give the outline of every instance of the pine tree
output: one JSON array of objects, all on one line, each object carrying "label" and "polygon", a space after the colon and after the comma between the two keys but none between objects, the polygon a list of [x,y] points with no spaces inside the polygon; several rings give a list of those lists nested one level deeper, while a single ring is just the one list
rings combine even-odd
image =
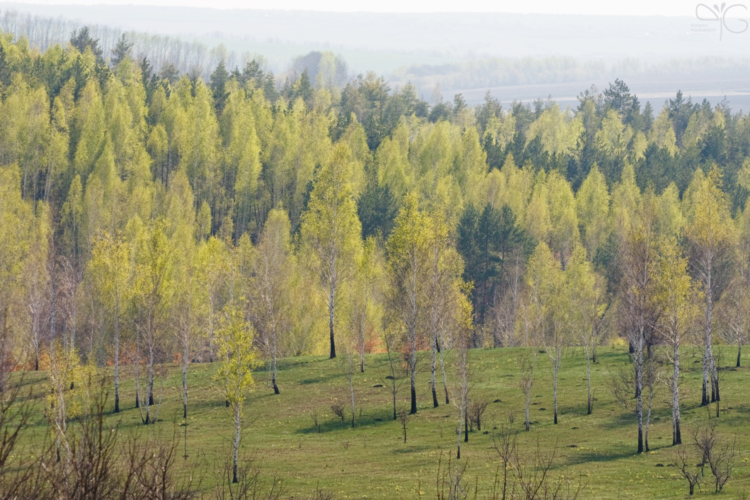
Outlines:
[{"label": "pine tree", "polygon": [[[111,63],[113,67],[117,67],[125,58],[130,57],[130,52],[134,44],[128,40],[125,34],[123,33],[118,40],[117,44],[115,46],[112,50],[113,57],[112,55]],[[146,61],[145,57],[143,61]]]}]

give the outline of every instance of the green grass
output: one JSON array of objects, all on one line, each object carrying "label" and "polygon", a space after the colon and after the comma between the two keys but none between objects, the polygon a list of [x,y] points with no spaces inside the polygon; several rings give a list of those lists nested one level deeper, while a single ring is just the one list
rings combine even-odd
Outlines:
[{"label": "green grass", "polygon": [[[318,485],[342,498],[417,498],[419,485],[424,496],[434,499],[437,465],[440,454],[455,453],[457,410],[452,404],[431,408],[428,353],[423,353],[418,380],[419,413],[408,423],[408,441],[404,444],[400,423],[392,421],[391,398],[387,385],[387,358],[383,355],[367,355],[367,372],[355,374],[357,425],[353,428],[334,417],[329,407],[336,401],[348,406],[348,384],[340,361],[307,356],[282,361],[278,379],[281,394],[277,396],[265,385],[266,371],[256,372],[256,384],[246,404],[242,448],[262,461],[263,474],[281,478],[289,496],[310,494]],[[567,349],[559,377],[560,424],[553,426],[551,362],[546,354],[539,355],[531,407],[532,431],[520,433],[519,440],[525,454],[532,454],[538,440],[544,449],[558,448],[554,474],[585,479],[586,486],[581,498],[611,499],[640,498],[681,498],[687,495],[687,485],[673,464],[668,388],[659,385],[650,433],[651,453],[636,455],[636,423],[634,415],[617,404],[608,389],[608,369],[629,362],[622,349],[601,348],[593,373],[596,400],[593,415],[586,415],[585,359],[581,349]],[[470,352],[472,397],[501,401],[489,403],[482,426],[490,433],[472,432],[468,443],[462,443],[462,461],[468,461],[467,480],[488,486],[500,461],[492,445],[492,429],[508,421],[509,411],[515,414],[515,428],[523,429],[523,403],[518,385],[518,362],[525,349],[474,350]],[[202,488],[209,489],[214,483],[216,466],[230,456],[234,422],[212,378],[216,365],[193,364],[189,372],[188,459],[178,459],[179,469],[203,475]],[[722,408],[718,429],[726,437],[736,434],[741,452],[733,479],[725,487],[726,498],[743,498],[750,489],[750,404],[747,390],[748,368],[722,369]],[[107,423],[120,422],[121,432],[182,434],[181,377],[178,365],[165,365],[166,375],[160,384],[163,400],[157,425],[142,427],[139,412],[135,407],[132,368],[126,367],[121,392],[122,413],[107,415]],[[682,387],[683,440],[689,441],[691,429],[708,421],[707,409],[699,407],[701,350],[687,347],[683,354],[684,377]],[[40,406],[33,419],[30,435],[40,441],[48,428]],[[26,382],[33,384],[37,400],[41,406],[43,373],[27,375]],[[733,365],[735,350],[721,347],[723,365]],[[399,397],[399,407],[408,408],[408,385],[404,382]],[[316,430],[310,413],[319,410],[322,432]],[[712,490],[708,480],[699,495],[707,496]]]}]

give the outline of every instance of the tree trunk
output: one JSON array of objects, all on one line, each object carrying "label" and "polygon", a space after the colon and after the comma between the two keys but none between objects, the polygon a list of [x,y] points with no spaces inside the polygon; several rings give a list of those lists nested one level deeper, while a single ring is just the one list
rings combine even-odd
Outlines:
[{"label": "tree trunk", "polygon": [[530,402],[530,397],[527,396],[526,400],[525,409],[525,428],[527,432],[530,431],[530,416],[529,412]]},{"label": "tree trunk", "polygon": [[396,407],[397,401],[397,394],[395,380],[394,378],[393,383],[393,393],[392,391],[393,399],[393,421],[397,420],[397,411]]},{"label": "tree trunk", "polygon": [[433,401],[433,407],[436,408],[439,406],[436,391],[436,351],[434,346],[431,353],[432,356],[431,361],[431,386]]},{"label": "tree trunk", "polygon": [[642,378],[643,346],[643,331],[638,331],[639,337],[635,354],[635,375],[636,379],[637,407],[636,407],[638,422],[638,436],[637,453],[643,453],[644,449],[643,434],[643,423]]},{"label": "tree trunk", "polygon": [[155,373],[154,372],[154,350],[153,340],[152,340],[149,347],[149,357],[148,380],[148,402],[149,406],[153,406],[154,404],[153,390]]},{"label": "tree trunk", "polygon": [[411,405],[410,414],[416,414],[417,412],[416,396],[416,392],[414,384],[414,382],[412,379],[411,388]]},{"label": "tree trunk", "polygon": [[356,427],[355,426],[355,399],[353,385],[353,366],[350,366],[351,373],[349,379],[350,390],[351,402],[351,410],[352,414],[351,423],[352,428]]},{"label": "tree trunk", "polygon": [[713,383],[715,398],[715,402],[720,402],[720,386],[718,374],[718,368],[716,364],[716,360],[712,353],[711,361],[712,359],[712,371]]},{"label": "tree trunk", "polygon": [[702,395],[701,406],[705,406],[709,404],[708,391],[708,378],[709,380],[708,372],[707,351],[704,347],[704,350],[702,364],[702,376],[703,374],[702,383]]},{"label": "tree trunk", "polygon": [[365,300],[364,313],[364,317],[361,323],[360,328],[360,372],[363,373],[365,372],[365,359],[366,329],[367,307],[367,297]]},{"label": "tree trunk", "polygon": [[187,361],[187,356],[183,356],[182,371],[183,395],[183,418],[185,419],[185,423],[187,426],[186,418],[187,420],[187,409],[188,397],[187,374],[187,368],[188,370]]},{"label": "tree trunk", "polygon": [[334,307],[335,293],[335,289],[332,285],[329,300],[329,320],[330,342],[330,359],[334,359],[336,356],[335,340],[334,331]]},{"label": "tree trunk", "polygon": [[560,352],[556,352],[556,357],[554,361],[553,373],[553,395],[554,417],[554,424],[558,424],[558,413],[557,394],[557,390],[558,372],[559,368]]},{"label": "tree trunk", "polygon": [[649,389],[648,408],[646,420],[645,424],[644,441],[644,447],[646,452],[650,451],[648,441],[648,437],[650,422],[652,411],[653,394],[654,394],[653,386],[653,382],[651,380],[649,383]]},{"label": "tree trunk", "polygon": [[447,387],[447,380],[444,362],[444,350],[439,348],[439,344],[436,345],[437,349],[440,354],[440,358],[442,374],[444,388],[445,398],[445,404],[447,405],[450,403],[448,390]]},{"label": "tree trunk", "polygon": [[114,332],[114,374],[115,398],[114,413],[119,413],[120,409],[119,400],[119,306],[117,302],[115,305]]},{"label": "tree trunk", "polygon": [[586,349],[587,365],[587,414],[591,415],[593,411],[592,399],[591,386],[591,359],[588,349]]},{"label": "tree trunk", "polygon": [[136,402],[135,407],[136,409],[140,408],[140,401],[139,378],[140,352],[140,332],[136,332],[136,343],[134,371],[135,385],[135,398]]},{"label": "tree trunk", "polygon": [[233,450],[233,483],[238,483],[237,468],[238,470],[238,450],[240,442],[240,432],[241,428],[240,411],[240,407],[238,402],[235,402],[234,414],[235,418],[235,436]]},{"label": "tree trunk", "polygon": [[386,340],[386,344],[388,351],[388,356],[391,374],[392,390],[393,416],[393,421],[397,420],[397,388],[395,374],[395,370],[393,364],[393,360],[391,354],[391,348],[390,344]]},{"label": "tree trunk", "polygon": [[738,349],[736,365],[737,368],[740,368],[741,364],[741,350],[742,346],[741,342],[738,342]]},{"label": "tree trunk", "polygon": [[274,339],[274,344],[272,356],[272,383],[275,395],[280,394],[276,381],[277,377],[277,362],[276,343]]},{"label": "tree trunk", "polygon": [[210,299],[209,324],[209,362],[213,364],[213,340],[214,336],[213,327],[213,315],[214,311],[213,298]]},{"label": "tree trunk", "polygon": [[465,436],[464,438],[464,442],[468,442],[469,438],[469,428],[468,407],[468,400],[467,400],[465,405],[464,414],[464,420],[465,418],[464,427],[464,432]]},{"label": "tree trunk", "polygon": [[[463,417],[462,412],[463,414],[463,408],[459,408],[459,423],[457,435],[457,453],[456,458],[460,460],[460,454],[461,448],[460,448],[462,429],[464,420]],[[462,394],[461,399],[463,399],[463,395]]]},{"label": "tree trunk", "polygon": [[709,262],[706,278],[706,300],[705,351],[706,355],[704,359],[704,384],[709,383],[705,373],[707,370],[709,373],[711,388],[711,396],[710,403],[719,400],[718,385],[718,380],[715,362],[713,355],[712,344],[712,311],[713,307],[712,296],[712,267]]},{"label": "tree trunk", "polygon": [[412,332],[411,337],[410,367],[410,374],[411,396],[411,405],[410,414],[417,414],[416,386],[416,332]]},{"label": "tree trunk", "polygon": [[679,357],[679,344],[675,341],[673,353],[674,366],[672,384],[672,409],[673,431],[673,445],[678,445],[682,443],[681,439],[680,424],[679,392],[678,384],[680,364]]}]

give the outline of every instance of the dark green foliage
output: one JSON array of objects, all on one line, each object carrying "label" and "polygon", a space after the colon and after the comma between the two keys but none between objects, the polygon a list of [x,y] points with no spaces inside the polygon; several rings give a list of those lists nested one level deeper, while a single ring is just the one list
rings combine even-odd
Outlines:
[{"label": "dark green foliage", "polygon": [[377,76],[373,71],[364,76],[360,74],[352,81],[346,84],[342,91],[337,122],[330,133],[335,141],[342,135],[351,122],[352,113],[363,126],[367,137],[367,142],[371,151],[375,151],[384,138],[388,136],[398,124],[402,117],[414,115],[418,117],[427,117],[429,110],[428,105],[417,97],[415,86],[406,85],[393,93],[384,78]]},{"label": "dark green foliage", "polygon": [[[671,156],[667,150],[663,148],[658,148],[656,145],[652,144],[647,148],[643,159],[638,162],[635,166],[636,181],[640,189],[643,190],[651,184],[656,193],[661,193],[672,181],[676,181],[676,175],[679,159]],[[692,176],[692,171],[688,177],[677,184],[679,188],[684,189]]]},{"label": "dark green foliage", "polygon": [[175,83],[179,78],[179,72],[173,63],[167,63],[162,69],[159,75],[162,80],[165,80],[171,84]]},{"label": "dark green foliage", "polygon": [[507,145],[507,147],[513,155],[514,161],[517,166],[523,166],[527,160],[526,149],[526,137],[523,131],[518,130],[518,121],[516,121],[517,131],[512,142]]},{"label": "dark green foliage", "polygon": [[566,177],[569,181],[573,190],[577,192],[586,177],[597,160],[597,152],[594,145],[594,137],[584,132],[579,139],[579,143],[581,147],[581,151],[578,157],[572,156],[568,158]]},{"label": "dark green foliage", "polygon": [[268,100],[273,103],[278,99],[279,95],[275,87],[275,81],[273,72],[264,72],[261,67],[261,63],[254,59],[247,63],[244,69],[235,68],[230,75],[237,80],[242,87],[252,84],[252,88],[261,89]]},{"label": "dark green foliage", "polygon": [[11,69],[7,61],[4,47],[0,43],[0,82],[5,89],[10,83],[11,77]]},{"label": "dark green foliage", "polygon": [[458,249],[465,262],[464,279],[474,284],[472,295],[477,322],[482,324],[489,308],[493,304],[496,290],[503,282],[506,259],[515,252],[520,252],[527,256],[529,250],[525,233],[515,224],[516,220],[512,210],[506,205],[499,210],[487,203],[481,213],[471,204],[465,209],[459,222],[457,242]]},{"label": "dark green foliage", "polygon": [[616,110],[623,118],[624,123],[630,125],[636,130],[642,130],[644,125],[640,113],[640,104],[637,97],[630,93],[630,89],[624,81],[616,79],[614,83],[610,83],[608,88],[603,91],[605,107]]},{"label": "dark green foliage", "polygon": [[454,102],[452,110],[454,117],[458,117],[460,113],[468,107],[464,98],[462,94],[459,93],[454,96]]},{"label": "dark green foliage", "polygon": [[513,115],[516,121],[516,131],[525,133],[528,128],[535,119],[535,116],[528,104],[524,104],[519,101],[514,101],[511,106]]},{"label": "dark green foliage", "polygon": [[367,135],[369,149],[374,150],[387,135],[387,124],[383,123],[390,88],[382,77],[378,78],[374,73],[370,73],[365,77],[359,74],[356,79],[345,86],[342,92],[338,124],[332,134],[336,139],[344,132],[350,123],[352,113],[363,126]]},{"label": "dark green foliage", "polygon": [[482,143],[483,148],[487,156],[487,161],[489,169],[501,169],[505,161],[507,154],[507,150],[503,150],[503,148],[494,141],[490,135],[486,135]]},{"label": "dark green foliage", "polygon": [[487,125],[492,118],[500,117],[502,110],[502,106],[499,100],[491,96],[489,89],[485,95],[484,103],[476,107],[476,119],[480,135],[483,135],[486,131]]},{"label": "dark green foliage", "polygon": [[437,122],[443,120],[449,120],[453,113],[451,106],[448,103],[440,102],[433,107],[429,115],[429,121],[433,122]]},{"label": "dark green foliage", "polygon": [[654,120],[653,114],[653,109],[651,103],[647,102],[644,109],[642,116],[642,130],[645,134],[650,131]]},{"label": "dark green foliage", "polygon": [[523,156],[525,162],[526,160],[530,160],[537,170],[540,169],[549,170],[550,155],[544,150],[540,136],[536,136],[535,138],[529,141],[526,145]]},{"label": "dark green foliage", "polygon": [[211,73],[210,82],[213,93],[214,103],[218,115],[223,111],[228,94],[226,87],[227,82],[229,81],[230,75],[225,66],[224,60],[221,60],[212,74]]},{"label": "dark green foliage", "polygon": [[669,99],[667,102],[668,109],[673,123],[678,145],[682,145],[682,138],[688,124],[690,118],[694,112],[698,111],[700,105],[692,103],[692,99],[690,96],[686,101],[683,97],[681,90],[679,90],[674,99]]},{"label": "dark green foliage", "polygon": [[130,55],[130,51],[133,47],[133,43],[128,41],[125,34],[123,33],[118,41],[118,42],[112,52],[113,53],[111,61],[113,67],[116,67],[124,59]]},{"label": "dark green foliage", "polygon": [[92,53],[96,58],[98,64],[104,63],[102,50],[99,46],[99,40],[92,39],[88,27],[84,27],[79,30],[74,30],[71,34],[70,44],[83,53],[88,47]]},{"label": "dark green foliage", "polygon": [[376,182],[369,182],[367,187],[358,200],[358,214],[362,227],[362,237],[365,239],[370,236],[380,236],[385,240],[389,235],[393,227],[393,222],[398,212],[399,207],[397,201],[387,185],[383,186],[378,186]]},{"label": "dark green foliage", "polygon": [[289,78],[286,79],[279,94],[288,101],[288,108],[291,109],[297,99],[302,99],[308,107],[312,106],[314,90],[307,70],[304,70],[297,80],[293,82],[289,80]]},{"label": "dark green foliage", "polygon": [[727,151],[725,130],[713,124],[706,133],[701,142],[701,160],[705,163],[709,163],[714,162],[721,165],[725,164],[727,160]]},{"label": "dark green foliage", "polygon": [[153,73],[151,64],[145,56],[140,63],[142,83],[146,92],[146,102],[150,105],[153,94],[159,83],[159,79],[157,75]]},{"label": "dark green foliage", "polygon": [[593,262],[595,270],[605,276],[607,284],[607,292],[611,297],[617,292],[620,281],[620,267],[619,263],[620,251],[620,246],[617,235],[612,232],[605,241],[601,242],[595,252]]},{"label": "dark green foliage", "polygon": [[264,95],[270,102],[275,103],[279,96],[279,93],[276,91],[274,75],[272,72],[268,72],[263,79],[263,83],[262,87],[264,92]]}]

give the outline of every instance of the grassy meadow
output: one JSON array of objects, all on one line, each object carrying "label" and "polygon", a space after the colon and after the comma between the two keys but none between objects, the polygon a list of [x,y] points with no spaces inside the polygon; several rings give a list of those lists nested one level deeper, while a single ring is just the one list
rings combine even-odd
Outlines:
[{"label": "grassy meadow", "polygon": [[[440,384],[438,393],[441,406],[433,408],[429,385],[429,353],[421,353],[418,383],[419,413],[408,421],[406,444],[400,422],[393,421],[388,359],[384,354],[367,355],[366,373],[355,373],[356,426],[351,429],[349,387],[343,362],[322,357],[289,358],[281,362],[278,379],[281,394],[277,396],[266,385],[267,372],[263,368],[254,373],[255,385],[245,405],[242,450],[262,464],[262,476],[282,480],[286,498],[308,497],[317,487],[334,493],[336,498],[435,498],[438,461],[442,453],[443,467],[450,453],[455,457],[457,410],[453,404],[445,405]],[[666,383],[658,382],[649,437],[651,452],[636,456],[636,416],[616,402],[609,387],[610,372],[630,362],[624,347],[599,349],[598,363],[592,367],[595,403],[592,416],[586,414],[585,356],[580,348],[567,349],[559,377],[559,425],[553,425],[551,361],[545,353],[539,353],[532,398],[530,432],[523,431],[524,407],[520,386],[519,360],[530,351],[521,347],[470,351],[470,398],[489,400],[480,433],[475,429],[462,447],[461,462],[468,463],[464,479],[486,492],[501,461],[493,445],[493,429],[507,423],[512,412],[522,454],[530,457],[538,444],[545,450],[558,449],[552,474],[585,481],[580,498],[607,499],[645,498],[662,499],[687,497],[688,486],[672,463],[676,462],[671,445],[670,396]],[[136,408],[131,367],[125,367],[121,389],[121,414],[106,414],[107,425],[119,424],[119,432],[180,436],[178,466],[180,473],[202,478],[200,488],[208,492],[216,482],[219,466],[232,457],[233,419],[213,378],[217,364],[192,364],[189,369],[189,404],[187,426],[182,425],[181,372],[178,365],[164,365],[155,395],[162,398],[157,425],[143,426]],[[741,452],[734,472],[722,495],[727,498],[746,498],[750,493],[750,402],[748,398],[749,367],[734,368],[736,349],[724,346],[719,348],[721,362],[722,406],[717,429],[726,439],[736,435]],[[683,353],[682,407],[684,443],[691,441],[690,430],[709,421],[709,411],[699,407],[701,352],[697,347],[686,347]],[[26,374],[24,381],[31,386],[37,406],[24,445],[35,444],[46,438],[48,426],[43,412],[44,372]],[[408,408],[409,382],[404,376],[398,398],[399,408]],[[333,403],[345,405],[347,418],[344,423],[330,411]],[[710,496],[713,491],[710,474],[696,496]],[[456,353],[448,353],[449,384],[456,379],[453,364]],[[314,413],[318,412],[320,428],[314,424]],[[750,359],[743,355],[743,365],[750,365]],[[183,458],[185,443],[188,457]]]}]

